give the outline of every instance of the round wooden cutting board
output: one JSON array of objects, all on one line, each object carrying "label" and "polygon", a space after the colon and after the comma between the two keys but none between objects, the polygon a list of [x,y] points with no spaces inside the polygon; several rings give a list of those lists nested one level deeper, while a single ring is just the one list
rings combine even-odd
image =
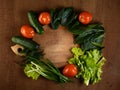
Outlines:
[{"label": "round wooden cutting board", "polygon": [[60,25],[58,28],[59,29],[53,30],[50,26],[46,25],[44,26],[43,27],[45,32],[43,33],[45,34],[39,35],[41,34],[36,34],[34,38],[32,39],[35,41],[39,43],[41,47],[42,50],[43,48],[44,52],[44,58],[46,58],[50,60],[58,67],[60,67],[64,66],[67,62],[67,61],[72,55],[71,51],[70,50],[71,48],[75,46],[74,43],[73,35],[67,30],[68,29]]}]

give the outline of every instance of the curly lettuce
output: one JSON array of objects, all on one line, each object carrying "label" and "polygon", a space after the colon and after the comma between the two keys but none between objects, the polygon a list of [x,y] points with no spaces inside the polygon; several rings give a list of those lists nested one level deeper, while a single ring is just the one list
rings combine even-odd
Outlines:
[{"label": "curly lettuce", "polygon": [[39,78],[40,74],[38,66],[32,62],[30,64],[26,64],[25,68],[24,69],[24,73],[28,76],[26,77],[30,77],[34,80],[37,80]]},{"label": "curly lettuce", "polygon": [[90,83],[94,84],[99,82],[101,80],[102,68],[103,64],[104,66],[105,59],[102,55],[100,51],[96,49],[91,50],[84,52],[80,49],[82,48],[73,47],[75,48],[71,48],[73,49],[71,50],[74,55],[72,59],[71,57],[68,62],[68,63],[73,64],[75,64],[78,68],[79,71],[77,75],[76,74],[76,78],[82,78],[84,82],[84,84],[88,86]]}]

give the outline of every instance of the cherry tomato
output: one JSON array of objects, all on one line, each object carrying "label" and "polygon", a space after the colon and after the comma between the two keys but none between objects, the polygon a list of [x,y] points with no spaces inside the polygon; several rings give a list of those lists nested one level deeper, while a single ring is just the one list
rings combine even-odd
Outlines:
[{"label": "cherry tomato", "polygon": [[34,34],[35,36],[35,31],[34,30],[31,26],[27,25],[23,25],[21,28],[21,31],[20,29],[22,36],[24,36],[26,38],[33,38]]},{"label": "cherry tomato", "polygon": [[63,74],[64,75],[68,77],[73,77],[77,75],[77,71],[78,71],[76,66],[73,64],[67,64],[64,68],[62,72]]},{"label": "cherry tomato", "polygon": [[50,13],[46,12],[42,12],[42,14],[41,12],[38,19],[41,24],[46,25],[50,24],[51,20],[51,18]]},{"label": "cherry tomato", "polygon": [[79,21],[83,24],[89,24],[92,20],[92,14],[88,12],[84,11],[85,12],[80,13],[78,19],[79,17]]}]

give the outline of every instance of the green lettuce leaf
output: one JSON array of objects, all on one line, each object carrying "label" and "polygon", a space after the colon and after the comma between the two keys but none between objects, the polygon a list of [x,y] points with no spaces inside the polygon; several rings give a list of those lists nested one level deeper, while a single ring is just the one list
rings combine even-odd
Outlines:
[{"label": "green lettuce leaf", "polygon": [[[89,85],[90,83],[94,84],[99,82],[101,80],[102,68],[103,64],[104,66],[105,59],[102,55],[100,51],[96,49],[95,49],[88,51],[87,51],[83,53],[83,51],[79,48],[72,48],[71,52],[72,51],[74,55],[72,59],[71,57],[68,62],[71,64],[75,64],[78,68],[78,75],[77,73],[76,78],[82,78],[84,82],[85,85]],[[80,53],[81,51],[81,55]]]},{"label": "green lettuce leaf", "polygon": [[28,76],[26,77],[30,77],[34,80],[37,80],[38,79],[40,75],[39,71],[37,67],[34,66],[36,65],[30,64],[26,64],[25,68],[24,69],[24,73]]},{"label": "green lettuce leaf", "polygon": [[78,64],[78,67],[80,63],[79,59],[80,55],[83,55],[84,53],[81,48],[75,47],[71,49],[71,51],[74,55],[72,59],[71,57],[68,61],[68,63],[73,64]]}]

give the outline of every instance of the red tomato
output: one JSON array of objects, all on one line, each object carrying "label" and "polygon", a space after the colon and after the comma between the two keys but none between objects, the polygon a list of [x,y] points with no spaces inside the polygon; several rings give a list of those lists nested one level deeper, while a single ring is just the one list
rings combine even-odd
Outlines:
[{"label": "red tomato", "polygon": [[84,11],[85,12],[80,13],[78,19],[79,17],[79,21],[83,24],[89,24],[92,20],[92,14],[88,12]]},{"label": "red tomato", "polygon": [[64,75],[68,77],[73,77],[77,75],[77,71],[78,71],[76,66],[73,64],[67,64],[64,68],[62,72],[63,74]]},{"label": "red tomato", "polygon": [[23,25],[21,28],[21,31],[20,29],[22,36],[23,36],[27,38],[33,38],[34,34],[35,36],[35,31],[34,30],[31,26],[27,25]]},{"label": "red tomato", "polygon": [[38,19],[41,24],[46,25],[50,24],[51,20],[51,18],[50,13],[46,12],[42,12],[42,14],[41,12]]}]

